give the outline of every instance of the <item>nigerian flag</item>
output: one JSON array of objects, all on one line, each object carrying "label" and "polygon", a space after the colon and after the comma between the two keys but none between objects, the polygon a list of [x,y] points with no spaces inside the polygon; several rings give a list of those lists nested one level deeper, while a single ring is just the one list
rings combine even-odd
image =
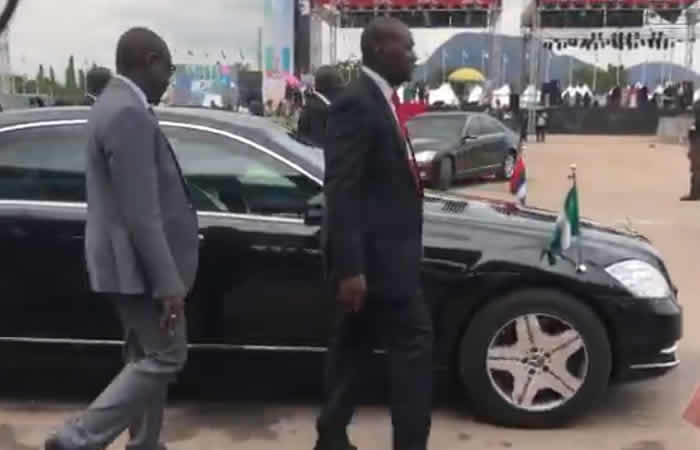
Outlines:
[{"label": "nigerian flag", "polygon": [[577,188],[575,182],[566,196],[563,209],[556,222],[554,234],[549,246],[549,251],[553,254],[560,253],[570,247],[572,238],[580,234],[579,219],[579,210]]}]

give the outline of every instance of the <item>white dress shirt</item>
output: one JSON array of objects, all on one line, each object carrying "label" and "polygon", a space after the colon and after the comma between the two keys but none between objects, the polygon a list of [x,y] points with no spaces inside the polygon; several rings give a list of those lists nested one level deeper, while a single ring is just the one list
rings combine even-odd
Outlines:
[{"label": "white dress shirt", "polygon": [[141,88],[130,79],[120,74],[115,74],[114,77],[119,79],[132,89],[137,96],[141,99],[145,108],[148,109],[151,107],[147,99],[146,95]]}]

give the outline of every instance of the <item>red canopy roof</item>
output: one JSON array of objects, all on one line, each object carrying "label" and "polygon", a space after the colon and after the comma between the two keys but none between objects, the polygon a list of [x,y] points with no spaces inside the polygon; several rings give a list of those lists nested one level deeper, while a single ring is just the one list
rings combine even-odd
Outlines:
[{"label": "red canopy roof", "polygon": [[578,8],[585,6],[616,8],[641,8],[639,9],[653,8],[657,10],[672,9],[683,9],[689,6],[697,0],[539,0],[541,6],[549,7]]},{"label": "red canopy roof", "polygon": [[489,7],[498,4],[498,0],[313,0],[316,5],[333,5],[340,9],[372,9],[376,7],[391,9],[422,8],[431,9],[457,9],[477,7]]}]

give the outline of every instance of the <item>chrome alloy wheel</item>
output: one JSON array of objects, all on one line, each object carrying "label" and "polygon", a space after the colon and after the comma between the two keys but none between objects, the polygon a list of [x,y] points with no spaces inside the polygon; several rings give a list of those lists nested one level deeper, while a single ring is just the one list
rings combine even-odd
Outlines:
[{"label": "chrome alloy wheel", "polygon": [[486,369],[493,388],[508,403],[522,410],[537,412],[552,410],[564,404],[576,394],[584,383],[588,369],[588,353],[584,342],[579,332],[563,320],[549,314],[526,314],[513,319],[499,330],[490,342],[487,353]]},{"label": "chrome alloy wheel", "polygon": [[516,158],[511,152],[505,158],[503,164],[503,174],[506,179],[510,179],[513,175],[515,170]]}]

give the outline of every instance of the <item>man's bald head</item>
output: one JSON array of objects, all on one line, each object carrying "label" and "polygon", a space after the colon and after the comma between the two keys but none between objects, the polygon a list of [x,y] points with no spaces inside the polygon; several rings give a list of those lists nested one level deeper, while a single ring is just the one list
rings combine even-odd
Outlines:
[{"label": "man's bald head", "polygon": [[116,58],[117,73],[128,78],[140,87],[147,97],[150,103],[157,104],[169,85],[174,69],[167,45],[161,37],[147,28],[137,27],[128,30],[121,36],[117,45]]},{"label": "man's bald head", "polygon": [[378,17],[370,22],[365,28],[361,36],[361,50],[363,57],[363,61],[368,62],[376,61],[378,49],[388,41],[394,39],[407,29],[406,25],[397,19],[390,17]]},{"label": "man's bald head", "polygon": [[414,44],[410,30],[404,23],[397,19],[389,17],[378,17],[368,24],[363,31],[361,38],[361,49],[364,64],[377,72],[391,83],[397,86],[410,79],[416,58],[413,49]]},{"label": "man's bald head", "polygon": [[127,73],[131,71],[144,68],[147,63],[146,55],[149,53],[161,53],[167,50],[167,46],[162,38],[152,31],[146,28],[138,27],[129,29],[120,38],[117,45],[116,60],[117,73]]}]

